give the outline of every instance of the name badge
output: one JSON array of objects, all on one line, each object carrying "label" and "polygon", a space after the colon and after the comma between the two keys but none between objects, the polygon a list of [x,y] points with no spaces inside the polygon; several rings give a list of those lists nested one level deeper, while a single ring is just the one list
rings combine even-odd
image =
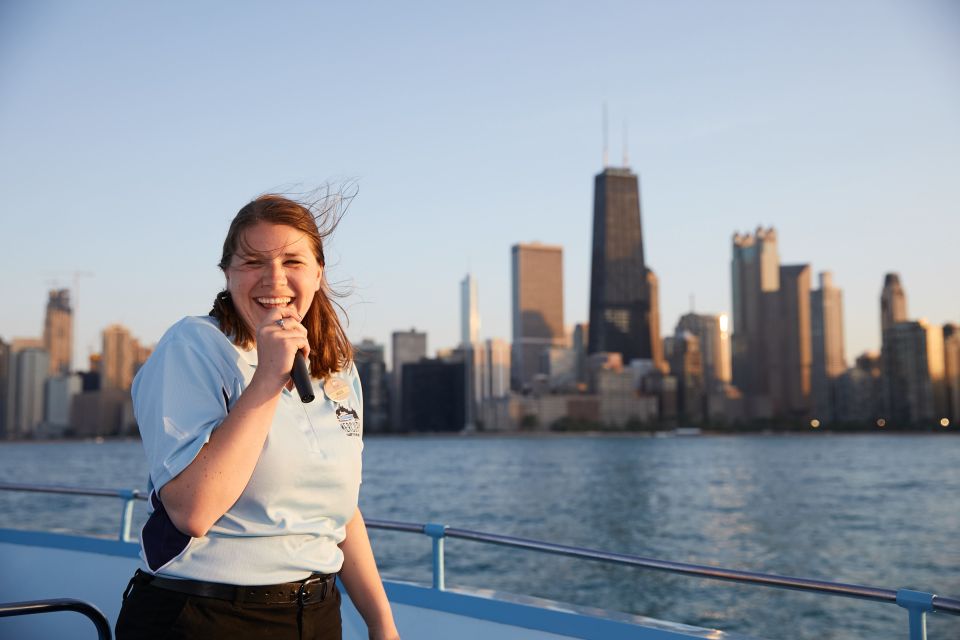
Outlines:
[{"label": "name badge", "polygon": [[323,390],[326,396],[335,402],[339,403],[349,397],[350,393],[348,385],[342,380],[338,378],[329,378],[324,382]]}]

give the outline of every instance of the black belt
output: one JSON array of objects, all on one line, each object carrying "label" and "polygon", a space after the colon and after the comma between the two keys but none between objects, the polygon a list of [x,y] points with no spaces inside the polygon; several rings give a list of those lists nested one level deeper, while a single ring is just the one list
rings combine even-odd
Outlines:
[{"label": "black belt", "polygon": [[134,581],[145,583],[157,588],[193,595],[231,601],[264,604],[304,604],[323,601],[334,588],[336,574],[314,574],[301,581],[271,585],[246,586],[182,579],[171,579],[148,574],[138,569],[134,577]]}]

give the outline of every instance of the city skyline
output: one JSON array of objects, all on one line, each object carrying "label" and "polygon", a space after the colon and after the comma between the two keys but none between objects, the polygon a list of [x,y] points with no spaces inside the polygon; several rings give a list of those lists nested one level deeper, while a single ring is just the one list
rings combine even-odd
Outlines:
[{"label": "city skyline", "polygon": [[[822,425],[920,427],[935,420],[942,428],[960,420],[960,343],[957,323],[938,326],[907,319],[906,297],[896,274],[887,274],[881,300],[882,354],[864,353],[849,370],[842,359],[842,290],[833,286],[830,272],[819,273],[819,289],[812,289],[810,265],[780,265],[775,229],[758,229],[756,234],[733,237],[734,332],[731,337],[726,315],[685,314],[672,334],[655,340],[666,359],[661,367],[657,356],[642,358],[586,347],[587,326],[564,333],[562,317],[562,248],[533,243],[513,246],[514,342],[474,340],[476,287],[469,274],[460,284],[463,338],[459,348],[437,348],[437,358],[427,358],[427,334],[414,330],[392,332],[392,374],[385,376],[385,346],[366,339],[356,346],[355,359],[371,401],[372,431],[416,431],[548,429],[596,427],[627,429],[718,420],[722,426],[783,418],[789,426],[808,419],[811,429]],[[14,438],[126,434],[134,426],[128,393],[136,370],[148,359],[153,348],[142,346],[126,327],[115,323],[102,330],[102,352],[90,357],[90,371],[68,371],[62,355],[71,335],[72,317],[68,290],[51,290],[43,337],[0,342],[0,436]],[[498,395],[508,371],[515,394]],[[651,271],[635,263],[632,268],[653,283]],[[737,387],[729,385],[731,363]]]},{"label": "city skyline", "polygon": [[[540,5],[411,9],[382,5],[372,12],[291,4],[283,15],[264,7],[194,7],[184,23],[184,7],[4,3],[0,25],[0,137],[7,152],[0,160],[4,231],[12,241],[2,254],[3,282],[2,339],[41,336],[46,291],[68,286],[76,315],[74,368],[84,368],[88,349],[99,350],[101,329],[119,322],[150,345],[180,316],[206,313],[223,280],[215,266],[229,219],[248,199],[266,190],[297,191],[343,175],[357,178],[361,190],[329,247],[330,280],[352,286],[349,337],[386,343],[392,331],[412,325],[427,333],[434,348],[458,343],[458,280],[470,272],[481,287],[481,338],[511,336],[509,247],[532,240],[564,247],[564,317],[568,326],[588,320],[592,176],[602,169],[601,104],[610,105],[610,157],[620,158],[623,120],[631,132],[624,148],[641,183],[646,260],[658,272],[662,335],[692,306],[699,313],[731,313],[729,238],[762,225],[777,228],[781,261],[831,272],[844,295],[845,358],[880,347],[879,295],[885,273],[898,272],[908,298],[910,319],[924,317],[936,325],[960,320],[960,296],[944,295],[960,230],[960,189],[952,170],[960,164],[959,16],[955,3],[924,1],[832,7],[829,21],[815,6],[633,4],[559,8]],[[282,98],[262,87],[291,87]],[[317,24],[339,25],[318,38]],[[283,32],[282,43],[263,35]],[[329,88],[344,84],[333,100]]]},{"label": "city skyline", "polygon": [[[876,316],[878,327],[883,328],[889,317],[894,317],[899,321],[920,321],[939,327],[960,322],[960,317],[949,317],[941,322],[932,321],[928,315],[907,313],[909,294],[900,281],[900,273],[888,272],[883,275],[882,285],[876,297]],[[480,334],[482,307],[477,300],[476,291],[478,282],[472,273],[466,272],[463,278],[457,280],[456,314],[450,318],[456,325],[456,336],[451,343],[434,344],[433,350],[425,351],[425,358],[452,349],[462,344],[465,327],[462,316],[464,309],[464,286],[472,289],[472,303],[471,312],[474,316],[472,328],[481,342],[490,339],[511,339],[513,329],[505,336]],[[131,330],[133,334],[138,334],[136,328],[120,322],[113,321],[96,330],[97,341],[89,343],[88,352],[84,357],[74,357],[72,371],[88,371],[91,357],[101,356],[107,332],[117,327]],[[695,313],[721,315],[736,318],[735,301],[731,298],[728,308],[720,311],[696,309],[691,298],[690,307],[673,321],[661,318],[659,330],[661,340],[673,336],[670,327],[681,321],[684,316]],[[47,330],[42,319],[38,332],[19,335],[5,333],[0,325],[0,339],[8,343],[12,341],[37,341],[42,347]],[[354,344],[371,341],[387,349],[388,354],[392,353],[391,336],[400,330],[393,328],[388,336],[367,335],[349,336]],[[858,357],[865,354],[878,355],[882,346],[882,331],[880,331],[880,342],[851,354],[849,347],[840,349],[842,360],[852,362]],[[68,287],[47,290],[48,303],[43,309],[48,309],[55,297],[67,296],[59,302],[69,308],[69,299],[74,290]],[[572,335],[575,326],[586,320],[564,321],[564,336]],[[895,314],[889,310],[891,292],[894,287],[896,292],[898,306]],[[536,242],[512,246],[513,253],[519,245],[564,250],[562,246],[552,247]],[[779,240],[774,227],[764,229],[758,226],[756,234],[774,234],[775,244]],[[830,286],[834,287],[833,274],[830,270],[818,271],[820,279],[826,276]],[[565,297],[566,283],[561,259],[561,298]],[[735,244],[750,235],[737,232],[733,235]],[[841,314],[841,333],[846,334],[846,316]],[[159,336],[154,340],[144,340],[143,345],[151,348],[159,340]],[[809,263],[803,263],[810,273],[815,272]],[[77,321],[76,312],[72,309],[73,323]],[[735,255],[731,255],[731,269],[735,260]],[[837,289],[846,295],[844,288],[840,285]],[[814,288],[808,284],[809,292],[814,292]],[[772,258],[778,258],[775,248]],[[425,336],[431,332],[424,331]]]},{"label": "city skyline", "polygon": [[[832,271],[818,272],[819,290],[813,286],[810,264],[794,265],[772,264],[778,268],[778,281],[783,282],[784,269],[804,272],[807,282],[800,297],[808,305],[821,305],[817,314],[806,308],[801,315],[816,323],[822,310],[824,292],[829,289],[833,308],[832,335],[827,339],[833,343],[829,355],[819,354],[827,362],[826,366],[831,375],[836,375],[861,356],[879,357],[883,343],[857,353],[847,363],[843,346],[845,321],[842,310],[844,290],[834,284]],[[467,327],[479,337],[479,313],[476,293],[477,281],[469,272],[458,283],[460,316],[457,321],[460,333],[460,342],[437,345],[427,350],[428,332],[412,327],[407,331],[399,329],[391,331],[390,337],[368,336],[351,340],[355,347],[375,348],[386,352],[395,363],[388,370],[393,371],[396,365],[395,346],[398,335],[417,334],[424,345],[419,350],[424,358],[447,354],[464,345],[463,334]],[[877,299],[879,303],[878,318],[883,330],[894,322],[921,323],[939,328],[958,324],[958,320],[950,319],[942,323],[931,322],[927,316],[906,314],[906,293],[899,280],[899,274],[892,272],[884,275],[884,286]],[[134,349],[151,351],[158,341],[142,341],[136,336],[136,330],[122,323],[112,322],[97,331],[98,341],[85,359],[74,361],[68,370],[64,364],[54,368],[51,361],[51,376],[61,373],[85,372],[101,366],[103,356],[108,344],[121,331],[132,344]],[[52,349],[46,344],[50,310],[54,300],[69,306],[70,289],[52,289],[48,292],[47,320],[41,327],[40,335],[7,336],[0,332],[0,343],[42,350],[49,354]],[[723,318],[724,332],[728,331],[727,324],[737,316],[736,311],[710,312],[698,311],[692,308],[676,319],[674,330],[667,326],[660,329],[661,350],[665,339],[671,338],[681,330],[690,330],[684,325],[688,318],[700,316],[716,319]],[[556,339],[556,345],[566,345],[575,340],[576,327],[590,324],[564,322],[564,330]],[[776,243],[775,228],[758,228],[755,236],[736,234],[734,243],[773,236]],[[518,249],[544,249],[562,253],[562,247],[538,244],[520,244],[513,246],[514,260]],[[473,342],[478,344],[491,340],[504,342],[509,345],[512,341],[500,337],[483,335]],[[895,287],[898,307],[895,313],[890,312],[890,289]],[[68,313],[65,327],[68,332],[75,321],[72,313]],[[823,326],[814,327],[814,336],[823,341]],[[562,299],[564,284],[561,276],[558,283]],[[778,258],[775,247],[771,258]],[[557,269],[562,272],[562,258]],[[731,300],[731,308],[736,309],[736,303]],[[470,322],[465,319],[465,314],[469,314]]]}]

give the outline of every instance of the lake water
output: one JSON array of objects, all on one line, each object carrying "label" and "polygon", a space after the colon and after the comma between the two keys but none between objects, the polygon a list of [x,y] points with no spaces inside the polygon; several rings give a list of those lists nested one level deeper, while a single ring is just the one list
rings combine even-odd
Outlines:
[{"label": "lake water", "polygon": [[[818,435],[655,438],[632,436],[367,438],[360,506],[368,518],[429,522],[671,560],[890,588],[907,587],[960,598],[960,438],[953,436],[842,436]],[[447,540],[447,585],[481,586],[772,638],[907,638],[906,612],[895,606],[697,579]],[[101,443],[16,443],[0,445],[0,481],[134,488],[145,487],[145,460],[137,440]],[[120,500],[0,493],[0,526],[114,533],[119,525]],[[370,533],[383,575],[430,582],[430,540],[424,536],[387,532]],[[930,640],[960,637],[960,618],[938,614],[929,617]],[[141,503],[136,521],[144,521]]]}]

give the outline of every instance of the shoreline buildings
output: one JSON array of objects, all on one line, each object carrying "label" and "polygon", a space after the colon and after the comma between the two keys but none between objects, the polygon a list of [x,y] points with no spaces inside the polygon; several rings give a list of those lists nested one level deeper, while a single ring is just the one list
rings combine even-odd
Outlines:
[{"label": "shoreline buildings", "polygon": [[[690,312],[678,318],[673,335],[660,338],[658,279],[645,261],[638,175],[627,168],[604,167],[594,178],[593,227],[588,322],[564,324],[563,247],[523,242],[511,246],[512,341],[481,338],[477,281],[468,273],[459,283],[459,346],[437,350],[437,358],[427,358],[427,334],[413,330],[392,332],[391,369],[387,371],[383,346],[367,338],[355,347],[355,362],[364,387],[364,411],[367,432],[637,429],[748,424],[750,428],[791,428],[826,425],[907,428],[960,423],[960,326],[908,319],[906,294],[898,273],[886,273],[880,297],[881,350],[861,354],[849,369],[844,358],[843,295],[830,272],[821,272],[815,290],[809,264],[780,265],[777,230],[763,227],[731,238],[732,317]],[[103,328],[101,354],[91,354],[89,372],[75,372],[71,367],[73,310],[68,289],[49,291],[42,337],[0,340],[0,438],[118,435],[131,432],[133,421],[129,397],[130,381],[149,354],[122,324]]]}]

